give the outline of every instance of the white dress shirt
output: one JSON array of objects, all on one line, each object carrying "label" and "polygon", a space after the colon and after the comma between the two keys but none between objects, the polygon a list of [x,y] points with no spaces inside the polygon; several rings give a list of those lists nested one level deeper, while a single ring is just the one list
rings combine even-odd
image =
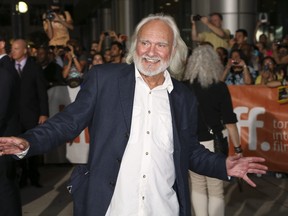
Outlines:
[{"label": "white dress shirt", "polygon": [[105,216],[163,216],[175,216],[179,215],[179,205],[176,193],[172,187],[176,179],[173,155],[174,148],[173,145],[173,136],[172,121],[168,94],[173,90],[173,86],[170,75],[167,71],[164,72],[165,80],[163,84],[151,90],[141,76],[137,69],[135,69],[136,82],[134,100],[130,137],[125,151],[123,157],[114,193],[111,202]]}]

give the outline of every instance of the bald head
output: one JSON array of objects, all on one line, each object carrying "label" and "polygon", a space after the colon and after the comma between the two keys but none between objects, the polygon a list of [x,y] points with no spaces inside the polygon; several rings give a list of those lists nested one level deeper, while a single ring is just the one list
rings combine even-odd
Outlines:
[{"label": "bald head", "polygon": [[13,41],[11,50],[12,58],[16,61],[20,61],[25,58],[26,58],[27,54],[27,44],[25,40],[21,39],[18,39]]}]

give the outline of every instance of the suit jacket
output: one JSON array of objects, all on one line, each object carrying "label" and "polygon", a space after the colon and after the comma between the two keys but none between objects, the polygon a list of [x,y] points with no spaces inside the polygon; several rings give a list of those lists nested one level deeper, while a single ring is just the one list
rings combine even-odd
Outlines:
[{"label": "suit jacket", "polygon": [[[19,130],[18,105],[18,94],[19,92],[17,88],[19,85],[19,80],[9,71],[0,66],[0,96],[1,100],[0,107],[0,136],[8,136],[15,135],[19,134]],[[21,211],[20,194],[16,180],[15,161],[9,156],[0,156],[0,198],[1,208],[0,215],[11,215],[16,216],[21,215]]]},{"label": "suit jacket", "polygon": [[6,55],[0,59],[0,96],[1,100],[0,109],[0,136],[7,136],[16,135],[20,133],[19,120],[19,99],[20,79],[18,75],[16,70],[15,70],[12,62],[8,55]]},{"label": "suit jacket", "polygon": [[0,65],[1,69],[3,66],[6,70],[11,71],[15,71],[13,72],[15,76],[16,74],[17,76],[17,72],[13,69],[16,67],[14,67],[12,59],[7,55],[4,55],[0,60]]},{"label": "suit jacket", "polygon": [[32,58],[28,58],[26,64],[22,69],[20,91],[20,121],[24,131],[30,129],[34,127],[38,124],[39,116],[42,115],[49,116],[48,100],[48,96],[46,86],[46,82],[43,73],[42,68],[38,65],[36,63]]},{"label": "suit jacket", "polygon": [[[31,146],[27,156],[46,152],[67,140],[71,140],[79,134],[85,127],[89,126],[90,140],[90,148],[87,167],[77,168],[76,174],[81,174],[73,178],[72,187],[72,194],[74,198],[74,215],[102,216],[105,215],[111,200],[114,190],[123,154],[125,150],[129,137],[133,106],[135,83],[135,78],[134,65],[120,64],[106,64],[99,66],[94,66],[88,73],[74,103],[66,107],[64,111],[56,115],[44,124],[26,133],[22,137],[28,140]],[[198,173],[220,178],[227,179],[225,164],[225,157],[210,152],[198,143],[196,134],[197,122],[197,105],[195,97],[187,87],[173,79],[174,88],[169,97],[171,108],[173,130],[174,146],[174,158],[176,174],[176,179],[174,188],[177,193],[180,206],[180,215],[190,215],[190,199],[188,183],[188,168],[190,168]]]}]

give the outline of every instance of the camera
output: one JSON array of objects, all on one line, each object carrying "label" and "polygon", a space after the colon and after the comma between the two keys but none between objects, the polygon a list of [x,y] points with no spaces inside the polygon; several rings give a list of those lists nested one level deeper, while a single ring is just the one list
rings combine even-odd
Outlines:
[{"label": "camera", "polygon": [[46,19],[51,20],[49,21],[53,21],[55,18],[55,14],[53,13],[56,13],[52,10],[50,9],[46,11]]},{"label": "camera", "polygon": [[64,47],[64,51],[67,52],[71,51],[72,50],[68,47]]},{"label": "camera", "polygon": [[267,64],[265,64],[263,68],[264,73],[265,72],[269,72],[269,65]]},{"label": "camera", "polygon": [[259,16],[259,21],[262,23],[267,23],[268,21],[268,14],[266,13],[260,13]]},{"label": "camera", "polygon": [[191,16],[193,21],[199,21],[202,17],[202,16],[198,14],[194,16],[194,15]]},{"label": "camera", "polygon": [[104,34],[107,38],[109,36],[109,32],[104,32]]}]

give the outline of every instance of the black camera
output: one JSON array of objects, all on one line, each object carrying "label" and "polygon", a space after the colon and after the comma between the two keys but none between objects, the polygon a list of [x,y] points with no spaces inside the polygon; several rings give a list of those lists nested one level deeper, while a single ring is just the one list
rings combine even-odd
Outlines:
[{"label": "black camera", "polygon": [[46,19],[51,20],[49,21],[53,21],[55,18],[55,12],[54,11],[49,9],[48,11],[47,9],[46,15]]},{"label": "black camera", "polygon": [[202,17],[202,16],[198,14],[194,16],[192,16],[192,20],[195,21],[199,21]]},{"label": "black camera", "polygon": [[265,72],[269,72],[269,65],[265,64],[263,68],[264,73]]},{"label": "black camera", "polygon": [[104,34],[107,38],[109,36],[109,32],[104,32]]},{"label": "black camera", "polygon": [[68,47],[64,47],[64,51],[67,52],[71,51],[72,50]]}]

